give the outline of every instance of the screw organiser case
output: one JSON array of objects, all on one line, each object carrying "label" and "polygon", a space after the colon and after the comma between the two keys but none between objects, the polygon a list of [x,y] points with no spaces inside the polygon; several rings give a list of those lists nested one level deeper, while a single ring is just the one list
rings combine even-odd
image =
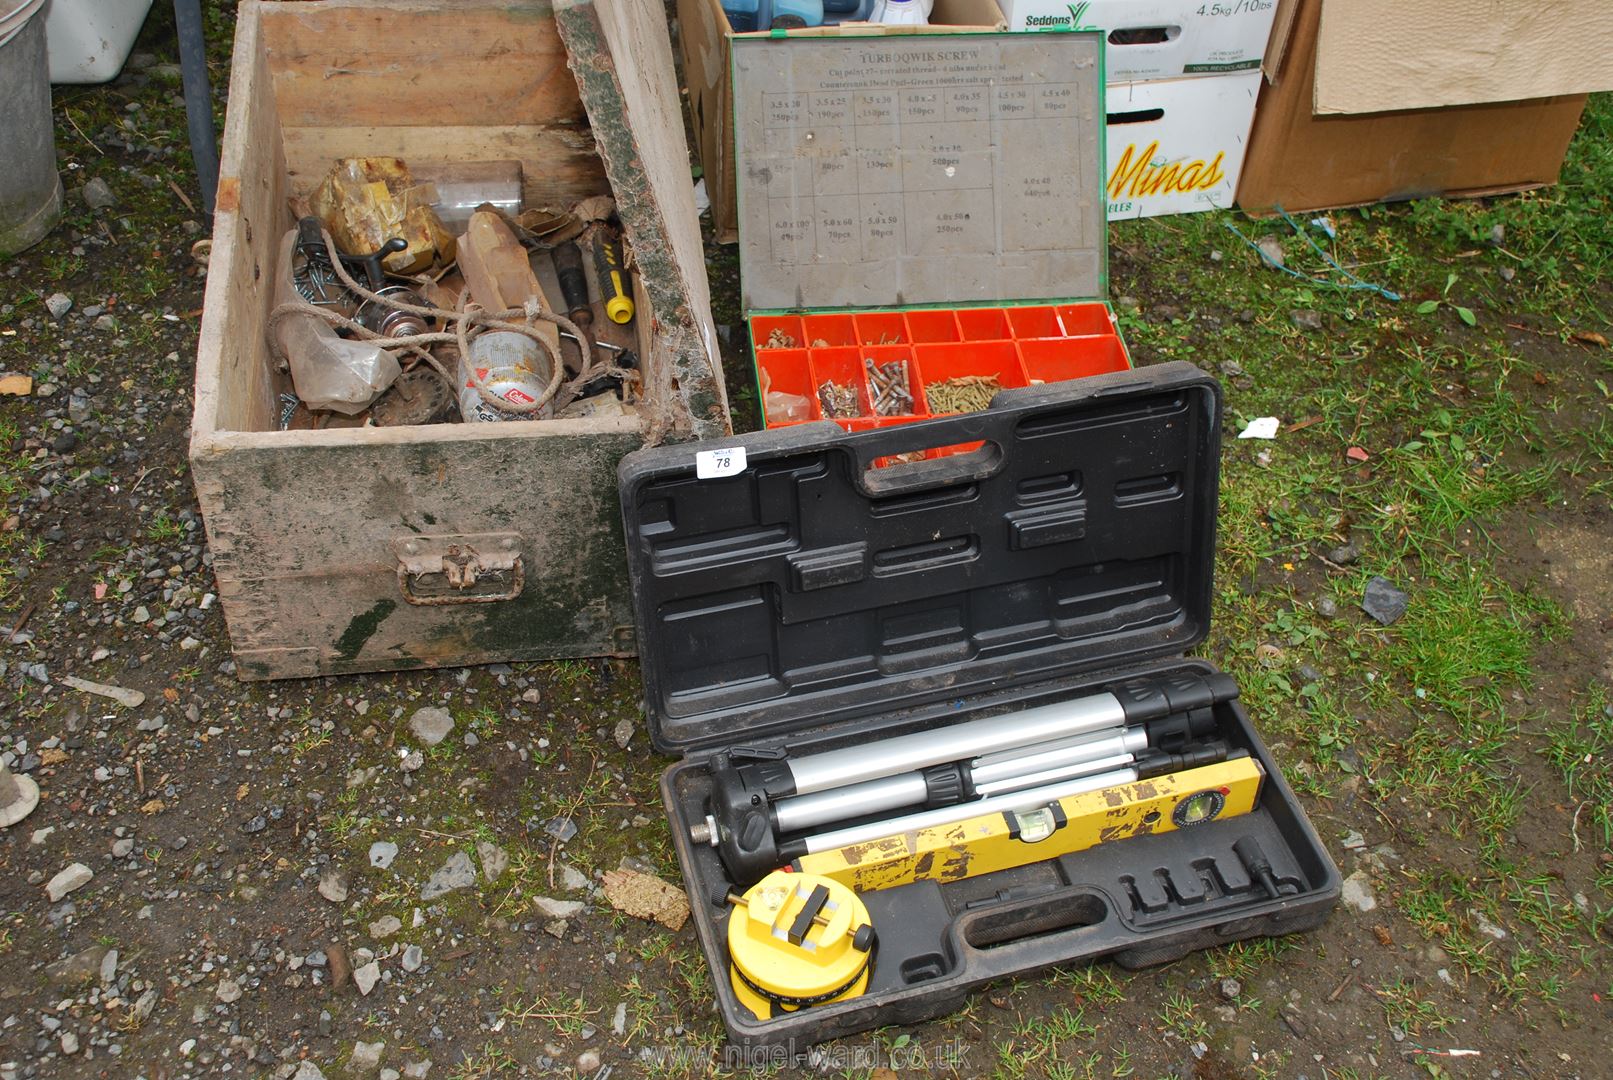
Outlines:
[{"label": "screw organiser case", "polygon": [[[830,418],[849,431],[869,430],[981,407],[986,397],[972,383],[998,390],[1049,384],[1132,367],[1107,300],[1103,159],[1105,124],[1101,33],[1072,32],[736,38],[732,50],[742,292],[766,428]],[[961,379],[969,393],[948,393]],[[937,449],[933,457],[971,448]]]},{"label": "screw organiser case", "polygon": [[[712,442],[650,448],[627,456],[618,470],[650,735],[659,751],[679,758],[661,778],[663,800],[720,1011],[732,1041],[749,1047],[794,1048],[888,1024],[913,1023],[958,1009],[979,986],[1051,966],[1109,959],[1127,968],[1153,965],[1236,939],[1301,932],[1319,926],[1340,895],[1337,871],[1235,692],[1209,700],[1197,688],[1232,681],[1186,653],[1205,639],[1211,612],[1221,415],[1219,384],[1191,364],[1170,363],[1002,390],[986,409],[861,430],[819,420]],[[864,990],[793,1010],[747,1007],[729,975],[730,895],[752,885],[729,869],[718,773],[740,761],[778,769],[850,746],[860,756],[884,740],[914,736],[922,747],[992,716],[1011,728],[1020,713],[1104,694],[1126,701],[1180,696],[1219,745],[1260,778],[1254,804],[1220,814],[1212,793],[1199,791],[1189,813],[1154,814],[1082,848],[1038,856],[1045,832],[1023,828],[1030,814],[998,815],[1013,826],[1002,844],[1030,845],[1017,864],[982,873],[917,864],[901,883],[857,892],[876,933]],[[1134,798],[1155,794],[1146,779],[1127,788]]]}]

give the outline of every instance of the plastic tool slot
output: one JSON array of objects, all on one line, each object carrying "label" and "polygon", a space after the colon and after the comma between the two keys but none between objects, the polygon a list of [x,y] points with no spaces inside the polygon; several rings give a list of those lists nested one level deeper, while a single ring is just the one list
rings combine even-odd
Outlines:
[{"label": "plastic tool slot", "polygon": [[872,559],[874,576],[888,577],[911,573],[932,571],[941,567],[974,561],[980,557],[980,546],[978,538],[972,535],[951,537],[876,551]]},{"label": "plastic tool slot", "polygon": [[967,916],[963,932],[965,941],[971,948],[988,949],[1023,940],[1042,937],[1103,923],[1109,916],[1109,906],[1097,895],[1086,891],[1055,896]]},{"label": "plastic tool slot", "polygon": [[1119,481],[1114,486],[1114,500],[1117,506],[1125,507],[1166,501],[1181,497],[1183,490],[1182,478],[1179,472],[1159,475],[1135,478]]},{"label": "plastic tool slot", "polygon": [[1016,491],[1016,501],[1022,505],[1031,505],[1056,499],[1060,499],[1080,495],[1082,488],[1080,473],[1072,471],[1028,478],[1019,482]]}]

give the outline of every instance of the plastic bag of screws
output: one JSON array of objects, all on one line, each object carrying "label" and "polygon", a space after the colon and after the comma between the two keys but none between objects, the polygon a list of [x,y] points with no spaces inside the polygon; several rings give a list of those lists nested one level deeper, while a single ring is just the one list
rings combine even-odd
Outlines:
[{"label": "plastic bag of screws", "polygon": [[987,409],[992,399],[1003,387],[995,374],[962,376],[928,383],[925,388],[925,395],[931,413],[935,415],[976,411]]},{"label": "plastic bag of screws", "polygon": [[823,417],[830,419],[844,419],[857,418],[863,415],[857,387],[850,383],[837,383],[831,380],[826,380],[817,387],[817,394]]},{"label": "plastic bag of screws", "polygon": [[909,384],[907,360],[893,360],[880,365],[873,358],[864,358],[864,366],[867,377],[868,393],[875,415],[884,417],[913,414],[914,410],[914,399]]},{"label": "plastic bag of screws", "polygon": [[764,413],[769,424],[779,424],[801,422],[810,419],[810,403],[806,397],[772,389],[770,373],[764,368],[761,373]]}]

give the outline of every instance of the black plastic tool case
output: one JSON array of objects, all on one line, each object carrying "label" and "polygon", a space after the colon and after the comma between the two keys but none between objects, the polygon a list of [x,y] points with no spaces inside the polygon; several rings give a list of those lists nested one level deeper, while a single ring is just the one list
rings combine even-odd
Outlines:
[{"label": "black plastic tool case", "polygon": [[[623,460],[619,473],[650,732],[659,750],[684,757],[663,775],[662,791],[698,930],[728,1033],[738,1044],[798,1047],[886,1024],[915,1022],[952,1011],[978,985],[1055,964],[1109,957],[1127,968],[1162,963],[1222,942],[1313,929],[1338,899],[1338,873],[1240,704],[1217,706],[1222,736],[1260,760],[1267,776],[1256,812],[1179,831],[1122,840],[1019,869],[940,885],[926,882],[862,894],[881,936],[868,993],[761,1022],[738,1003],[729,985],[724,937],[728,880],[713,848],[690,842],[689,826],[704,820],[709,754],[723,747],[760,746],[811,752],[1094,692],[1125,679],[1210,666],[1181,655],[1205,636],[1210,613],[1220,425],[1219,385],[1190,364],[1174,363],[1001,393],[988,410],[851,435],[826,422],[736,437],[721,445],[745,447],[746,469],[733,477],[697,480],[694,443],[639,451]],[[1257,836],[1287,894],[1274,900],[1251,881],[1231,845],[1244,835]],[[978,442],[978,451],[882,468],[872,463],[900,453]]]}]

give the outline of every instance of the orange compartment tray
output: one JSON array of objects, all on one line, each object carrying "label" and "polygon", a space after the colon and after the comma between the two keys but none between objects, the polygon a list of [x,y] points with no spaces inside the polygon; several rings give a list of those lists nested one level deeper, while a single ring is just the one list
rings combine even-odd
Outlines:
[{"label": "orange compartment tray", "polygon": [[[763,392],[764,428],[831,418],[849,431],[926,419],[933,415],[926,387],[965,376],[991,376],[1005,389],[1046,384],[1131,368],[1130,358],[1106,303],[1089,302],[956,308],[877,309],[852,312],[760,315],[748,319],[759,385]],[[868,360],[881,367],[898,361],[908,396],[885,394],[869,380]],[[948,447],[925,452],[929,457],[966,451],[970,447]]]}]

